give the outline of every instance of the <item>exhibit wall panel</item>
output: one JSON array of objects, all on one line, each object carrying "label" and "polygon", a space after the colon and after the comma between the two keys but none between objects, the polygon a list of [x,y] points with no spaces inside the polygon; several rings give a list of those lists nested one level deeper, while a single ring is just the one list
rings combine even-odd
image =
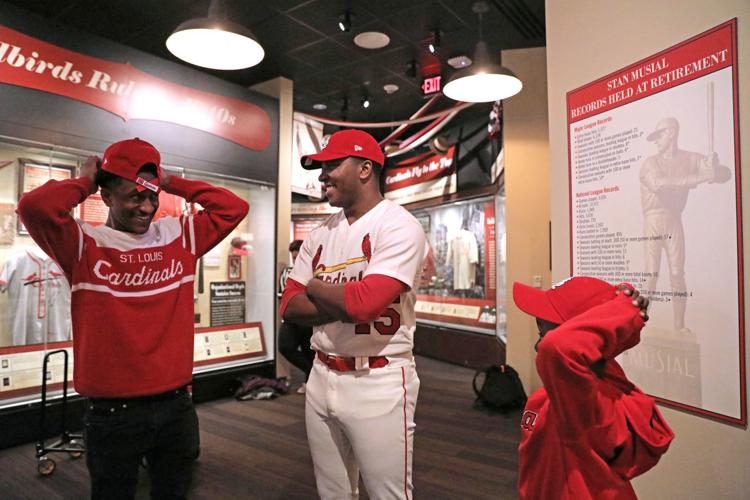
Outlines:
[{"label": "exhibit wall panel", "polygon": [[[552,222],[552,281],[569,276],[571,261],[568,146],[567,93],[737,17],[737,47],[739,122],[739,160],[750,158],[747,112],[750,83],[747,70],[750,59],[745,48],[750,46],[750,5],[746,0],[648,2],[641,0],[624,3],[576,0],[564,3],[548,1],[546,7],[550,150],[550,214]],[[750,476],[746,474],[750,447],[750,435],[746,428],[698,415],[662,407],[662,411],[676,434],[675,441],[656,469],[635,480],[636,493],[642,498],[744,498],[750,486]],[[742,234],[748,223],[748,179],[745,175],[741,187],[743,209]],[[632,210],[636,217],[641,218],[641,198],[636,196],[621,206],[623,211]],[[691,144],[684,144],[682,149],[690,149]],[[748,309],[745,297],[745,320]],[[747,275],[742,286],[747,288]]]},{"label": "exhibit wall panel", "polygon": [[503,64],[512,69],[525,84],[522,92],[504,102],[505,121],[504,142],[506,153],[505,161],[507,248],[508,273],[507,278],[507,362],[517,369],[528,394],[540,385],[534,362],[535,355],[534,346],[537,339],[537,330],[535,320],[512,305],[512,286],[515,281],[545,287],[550,287],[549,252],[549,172],[546,73],[546,52],[544,48],[534,48],[503,51]]}]

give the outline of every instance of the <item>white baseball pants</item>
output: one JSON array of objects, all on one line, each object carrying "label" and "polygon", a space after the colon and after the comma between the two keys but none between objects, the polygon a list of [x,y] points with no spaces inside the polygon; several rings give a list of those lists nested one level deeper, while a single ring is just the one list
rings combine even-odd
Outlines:
[{"label": "white baseball pants", "polygon": [[344,372],[333,371],[316,358],[306,388],[306,426],[319,496],[324,500],[349,500],[358,498],[359,473],[371,500],[399,499],[412,500],[412,464],[415,408],[420,384],[413,357],[407,358],[389,356],[389,364],[381,368]]}]

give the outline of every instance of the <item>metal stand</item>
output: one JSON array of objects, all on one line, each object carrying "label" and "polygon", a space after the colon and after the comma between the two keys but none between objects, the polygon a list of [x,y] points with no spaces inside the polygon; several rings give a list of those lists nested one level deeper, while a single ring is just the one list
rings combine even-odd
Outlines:
[{"label": "metal stand", "polygon": [[[41,411],[39,433],[39,440],[36,444],[37,470],[40,475],[47,476],[53,473],[56,467],[55,461],[46,455],[51,452],[67,452],[71,458],[76,459],[80,458],[85,450],[82,434],[67,432],[67,398],[68,376],[68,363],[69,353],[64,349],[48,352],[44,357],[43,362]],[[59,439],[49,446],[45,446],[45,440],[47,396],[47,369],[49,358],[61,352],[64,356],[64,366],[61,434]]]}]

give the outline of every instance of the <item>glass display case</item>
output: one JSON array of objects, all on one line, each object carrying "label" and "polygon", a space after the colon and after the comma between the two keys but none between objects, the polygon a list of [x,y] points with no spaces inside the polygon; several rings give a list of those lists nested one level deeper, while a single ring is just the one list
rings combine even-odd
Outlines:
[{"label": "glass display case", "polygon": [[[0,408],[28,403],[39,399],[42,382],[42,366],[45,353],[65,348],[71,355],[68,376],[72,381],[73,365],[70,308],[71,291],[68,283],[58,266],[31,239],[14,211],[21,195],[51,179],[65,179],[77,176],[78,165],[89,155],[85,152],[4,137],[0,142]],[[200,260],[196,270],[195,289],[195,373],[269,360],[274,358],[274,266],[275,188],[234,179],[216,177],[175,166],[162,165],[173,174],[200,179],[227,188],[250,203],[250,213],[233,232]],[[93,225],[106,223],[108,210],[98,195],[92,195],[74,210],[73,216]],[[177,216],[200,209],[175,196],[162,192],[156,217]],[[45,376],[50,398],[59,394],[63,381],[63,356],[52,356]]]},{"label": "glass display case", "polygon": [[496,335],[505,340],[505,236],[504,199],[500,196],[490,196],[411,210],[424,229],[429,247],[418,290],[416,313],[419,322]]}]

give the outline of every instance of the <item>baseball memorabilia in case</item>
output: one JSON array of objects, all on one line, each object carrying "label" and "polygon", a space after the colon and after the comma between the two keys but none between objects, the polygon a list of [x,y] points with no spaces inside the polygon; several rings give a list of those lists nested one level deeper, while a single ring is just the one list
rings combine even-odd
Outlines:
[{"label": "baseball memorabilia in case", "polygon": [[240,255],[228,255],[228,274],[227,276],[229,280],[241,280],[242,261]]},{"label": "baseball memorabilia in case", "polygon": [[12,245],[14,240],[15,224],[16,220],[15,205],[10,203],[0,203],[0,245]]},{"label": "baseball memorabilia in case", "polygon": [[[74,167],[67,165],[44,165],[43,163],[25,159],[19,159],[19,162],[22,166],[19,177],[19,187],[18,196],[19,200],[26,193],[44,184],[50,180],[62,180],[71,179],[73,175]],[[28,235],[28,232],[22,222],[18,220],[17,228],[20,235]]]},{"label": "baseball memorabilia in case", "polygon": [[428,253],[423,267],[419,284],[416,311],[418,320],[427,324],[450,324],[453,328],[498,335],[502,340],[505,332],[504,300],[498,290],[504,289],[505,259],[503,197],[490,196],[414,210],[413,214],[422,225],[428,240]]}]

